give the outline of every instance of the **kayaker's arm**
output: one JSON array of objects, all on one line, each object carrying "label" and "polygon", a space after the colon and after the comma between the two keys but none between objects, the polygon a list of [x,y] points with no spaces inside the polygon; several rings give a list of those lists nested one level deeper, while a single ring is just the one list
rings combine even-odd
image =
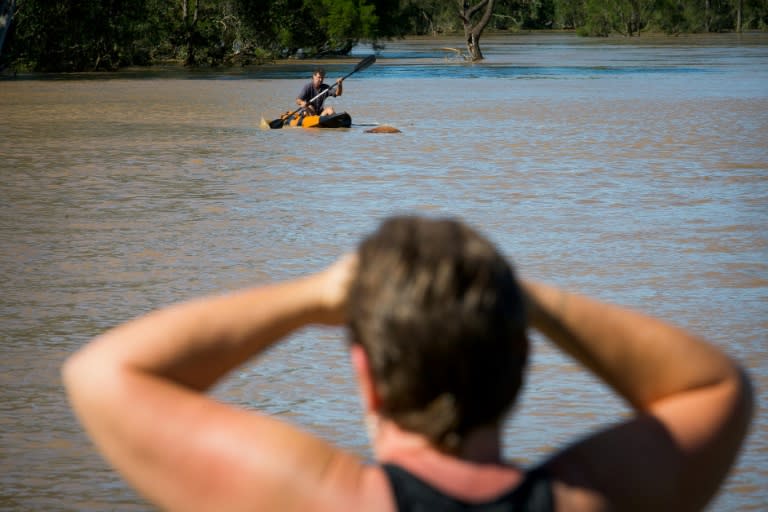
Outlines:
[{"label": "kayaker's arm", "polygon": [[753,400],[749,381],[743,370],[715,346],[677,327],[636,312],[552,287],[530,282],[526,284],[530,324],[600,377],[636,410],[635,418],[577,443],[556,456],[550,464],[557,478],[591,499],[607,498],[611,510],[699,510],[719,487],[732,464],[744,439],[751,414]]},{"label": "kayaker's arm", "polygon": [[302,100],[301,98],[296,98],[296,102],[299,107],[303,108],[309,112],[310,114],[314,113],[314,110],[312,106],[309,101]]},{"label": "kayaker's arm", "polygon": [[335,96],[341,96],[343,91],[343,85],[342,85],[344,78],[340,78],[336,80],[336,82],[337,88],[336,86]]}]

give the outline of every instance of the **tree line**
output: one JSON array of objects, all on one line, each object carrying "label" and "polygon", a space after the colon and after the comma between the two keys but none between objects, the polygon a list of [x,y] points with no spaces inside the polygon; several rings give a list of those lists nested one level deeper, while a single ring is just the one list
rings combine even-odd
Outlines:
[{"label": "tree line", "polygon": [[469,59],[481,60],[480,37],[484,30],[574,30],[583,36],[638,35],[644,32],[681,33],[768,30],[768,0],[277,0],[0,0],[0,68],[11,67],[17,70],[52,71],[114,70],[127,66],[145,66],[168,61],[181,62],[190,66],[246,65],[274,59],[347,55],[358,42],[365,41],[377,47],[392,39],[412,35],[450,35],[464,32]]}]

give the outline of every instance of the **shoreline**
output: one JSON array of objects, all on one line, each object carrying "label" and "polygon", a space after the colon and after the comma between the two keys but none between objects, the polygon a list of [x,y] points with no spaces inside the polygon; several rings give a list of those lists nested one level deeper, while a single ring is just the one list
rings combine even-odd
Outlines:
[{"label": "shoreline", "polygon": [[[453,48],[457,51],[465,51],[463,33],[434,35],[410,36],[385,42],[383,49],[377,51],[368,43],[361,43],[355,48],[368,50],[351,54],[321,57],[266,59],[246,56],[242,65],[236,62],[228,65],[203,65],[188,67],[179,59],[161,59],[147,66],[128,66],[113,70],[78,71],[66,72],[20,71],[8,66],[0,71],[0,80],[27,79],[106,78],[123,78],[180,75],[191,76],[241,74],[272,69],[307,70],[315,66],[344,66],[355,63],[366,54],[377,53],[377,65],[387,65],[387,51],[402,44],[432,44],[437,58],[441,58],[447,48]],[[566,38],[576,45],[608,44],[623,45],[717,46],[724,43],[748,46],[768,46],[768,32],[755,30],[740,32],[667,34],[651,32],[632,37],[615,34],[605,37],[585,37],[577,35],[575,30],[523,30],[517,31],[487,31],[481,39],[481,47],[487,48],[497,41],[520,37],[523,47],[528,40],[559,40]],[[391,61],[402,61],[400,57],[392,57]],[[485,48],[486,57],[492,53]]]}]

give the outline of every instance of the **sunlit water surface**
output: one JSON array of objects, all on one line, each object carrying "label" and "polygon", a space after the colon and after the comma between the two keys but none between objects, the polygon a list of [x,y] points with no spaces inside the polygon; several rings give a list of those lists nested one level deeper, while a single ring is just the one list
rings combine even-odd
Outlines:
[{"label": "sunlit water surface", "polygon": [[[113,75],[21,76],[0,81],[0,387],[0,510],[145,510],[149,508],[95,453],[67,406],[57,372],[63,359],[102,330],[156,307],[191,296],[301,275],[329,264],[386,215],[407,212],[461,216],[490,236],[515,262],[521,274],[643,309],[692,329],[728,350],[748,367],[757,385],[758,403],[765,403],[768,377],[768,39],[767,35],[590,40],[565,35],[484,37],[485,63],[464,63],[445,47],[461,48],[461,41],[424,39],[391,43],[372,67],[347,79],[343,96],[328,103],[353,115],[351,130],[262,130],[258,123],[293,108],[293,97],[312,71],[311,62],[202,72],[135,70]],[[242,367],[215,390],[219,399],[273,413],[369,458],[341,332],[312,328],[274,349],[257,365]],[[537,337],[527,388],[505,434],[507,455],[527,465],[541,460],[556,447],[627,413],[626,407],[591,377]],[[768,500],[768,414],[759,409],[747,445],[711,511],[764,510]],[[351,59],[327,62],[329,79],[348,73],[369,49],[359,48]],[[396,126],[402,134],[365,134],[378,123]]]}]

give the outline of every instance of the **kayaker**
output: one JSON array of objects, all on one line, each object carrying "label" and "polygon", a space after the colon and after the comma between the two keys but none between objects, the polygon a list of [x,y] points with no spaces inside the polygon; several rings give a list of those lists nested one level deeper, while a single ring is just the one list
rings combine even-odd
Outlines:
[{"label": "kayaker", "polygon": [[[399,216],[385,221],[355,252],[323,271],[283,282],[195,300],[164,308],[110,330],[70,357],[63,370],[64,381],[76,414],[104,456],[149,500],[164,510],[364,511],[368,512],[485,510],[556,511],[686,511],[703,509],[725,479],[748,429],[753,400],[746,372],[717,347],[666,322],[555,287],[517,278],[503,256],[489,241],[460,221]],[[350,357],[377,463],[336,447],[267,413],[259,413],[217,400],[204,394],[223,376],[308,325],[348,326]],[[529,349],[528,329],[535,329],[557,348],[574,357],[630,405],[634,414],[618,416],[614,425],[578,439],[529,471],[503,460],[502,439],[516,433],[503,433],[503,420],[520,393]],[[237,378],[259,379],[270,372],[246,371]],[[244,400],[250,404],[274,403],[274,396]],[[304,388],[306,401],[313,401],[311,386]],[[535,406],[537,390],[532,392],[528,406]]]},{"label": "kayaker", "polygon": [[296,104],[305,109],[306,115],[333,115],[335,112],[332,106],[323,108],[324,101],[329,96],[337,97],[342,95],[343,91],[343,78],[336,79],[336,88],[321,96],[313,101],[309,101],[332,87],[324,83],[325,71],[323,67],[319,67],[314,70],[311,82],[304,85],[296,99]]}]

